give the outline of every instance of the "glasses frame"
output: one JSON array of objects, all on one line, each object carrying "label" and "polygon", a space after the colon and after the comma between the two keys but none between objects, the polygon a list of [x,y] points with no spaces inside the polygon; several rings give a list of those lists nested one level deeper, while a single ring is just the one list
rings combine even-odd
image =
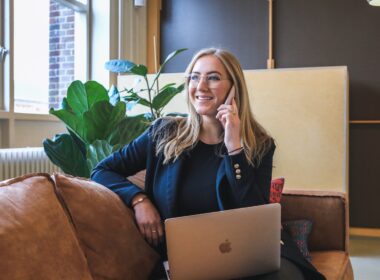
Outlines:
[{"label": "glasses frame", "polygon": [[[185,76],[187,81],[188,87],[191,88],[197,88],[202,79],[205,79],[206,83],[208,88],[213,89],[217,88],[219,86],[211,86],[210,88],[209,80],[207,80],[207,77],[214,75],[216,75],[220,76],[220,80],[213,82],[217,82],[217,84],[218,84],[223,81],[228,80],[232,81],[231,80],[230,78],[222,78],[220,74],[216,73],[206,74],[207,75],[203,74],[191,73]],[[190,81],[190,77],[193,75],[196,75],[200,77],[199,81],[195,84],[194,85],[195,81],[191,80]]]}]

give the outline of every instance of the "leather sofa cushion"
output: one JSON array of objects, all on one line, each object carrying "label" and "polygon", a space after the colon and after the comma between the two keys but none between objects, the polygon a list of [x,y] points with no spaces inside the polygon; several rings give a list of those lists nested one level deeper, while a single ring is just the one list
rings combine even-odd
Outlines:
[{"label": "leather sofa cushion", "polygon": [[147,279],[155,264],[158,259],[158,255],[145,241],[136,227],[132,211],[126,207],[117,195],[103,186],[89,180],[56,174],[51,177],[56,182],[57,192],[62,199],[65,206],[72,220],[76,233],[87,259],[91,273],[94,279],[111,279],[115,280],[120,279],[131,279],[135,280],[142,279]]},{"label": "leather sofa cushion", "polygon": [[317,269],[320,272],[329,280],[334,280],[353,279],[353,272],[351,264],[348,253],[343,251],[316,251],[311,253],[312,257],[312,263]]},{"label": "leather sofa cushion", "polygon": [[321,192],[294,191],[290,194],[285,191],[283,194],[281,203],[282,207],[282,217],[283,221],[292,220],[307,219],[313,221],[313,228],[309,237],[309,249],[312,251],[337,250],[346,250],[347,236],[347,224],[345,224],[347,212],[346,208],[347,206],[346,200],[344,194],[331,193],[329,196],[327,191]]},{"label": "leather sofa cushion", "polygon": [[80,247],[73,228],[67,219],[64,211],[55,194],[53,182],[48,175],[40,174],[32,174],[5,181],[0,183],[0,278],[10,280],[23,279],[79,279],[88,280],[92,279],[85,257]]}]

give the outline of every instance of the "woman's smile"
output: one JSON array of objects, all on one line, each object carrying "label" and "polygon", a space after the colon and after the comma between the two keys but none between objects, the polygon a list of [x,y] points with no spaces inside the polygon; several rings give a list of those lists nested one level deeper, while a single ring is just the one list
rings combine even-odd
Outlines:
[{"label": "woman's smile", "polygon": [[214,97],[213,96],[205,95],[195,95],[197,100],[200,102],[206,102],[214,99]]}]

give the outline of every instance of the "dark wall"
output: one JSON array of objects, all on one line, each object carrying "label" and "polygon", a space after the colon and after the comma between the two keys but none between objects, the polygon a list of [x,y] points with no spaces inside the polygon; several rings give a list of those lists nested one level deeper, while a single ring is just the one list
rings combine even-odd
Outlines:
[{"label": "dark wall", "polygon": [[[380,7],[369,6],[366,0],[320,0],[316,1],[294,0],[274,0],[274,57],[278,68],[347,65],[349,70],[350,104],[350,119],[380,119]],[[268,0],[163,0],[162,22],[161,29],[162,34],[161,57],[163,58],[172,51],[179,48],[186,47],[190,49],[187,53],[175,59],[168,65],[167,72],[180,72],[184,70],[193,53],[200,48],[212,46],[227,48],[237,55],[245,69],[266,68],[266,60],[268,56]],[[380,213],[380,204],[376,202],[380,195],[380,185],[377,180],[380,169],[380,164],[377,160],[380,156],[380,124],[367,125],[353,124],[350,127],[350,196],[351,226],[360,227],[380,227],[380,221],[375,213]]]},{"label": "dark wall", "polygon": [[380,111],[377,105],[380,101],[380,8],[371,6],[364,0],[322,0],[316,1],[294,0],[276,0],[275,5],[276,16],[275,21],[275,55],[277,67],[331,66],[336,65],[348,65],[350,80],[350,119],[380,119]]},{"label": "dark wall", "polygon": [[180,72],[184,71],[194,53],[200,49],[207,47],[218,47],[227,49],[233,52],[241,62],[244,68],[265,68],[268,49],[268,34],[262,30],[268,30],[268,12],[264,13],[268,4],[266,0],[163,0],[161,18],[161,58],[163,59],[171,52],[177,49],[184,48],[189,48],[189,50],[174,59],[166,68],[165,72]]},{"label": "dark wall", "polygon": [[350,127],[350,191],[349,195],[350,199],[350,214],[351,226],[380,228],[380,221],[379,217],[380,209],[380,205],[379,201],[380,195],[380,166],[379,162],[380,154],[380,125],[366,124],[352,124]]}]

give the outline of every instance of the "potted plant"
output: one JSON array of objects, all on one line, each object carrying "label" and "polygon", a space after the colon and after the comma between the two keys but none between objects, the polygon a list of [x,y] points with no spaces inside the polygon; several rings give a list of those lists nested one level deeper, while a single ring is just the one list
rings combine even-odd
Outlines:
[{"label": "potted plant", "polygon": [[[168,56],[150,80],[148,77],[146,65],[138,65],[128,60],[111,60],[106,63],[106,69],[119,73],[128,73],[140,76],[145,82],[145,88],[138,90],[131,88],[120,91],[113,85],[108,92],[105,87],[95,81],[89,81],[83,84],[80,80],[71,83],[67,91],[67,95],[63,100],[60,109],[56,110],[51,108],[49,113],[56,116],[66,124],[67,133],[58,134],[52,139],[44,139],[43,144],[44,150],[51,161],[66,173],[74,176],[89,177],[92,169],[98,162],[116,150],[127,144],[138,136],[157,118],[162,116],[164,107],[178,94],[184,90],[184,84],[177,86],[172,83],[159,87],[159,78],[165,65],[174,57],[186,49],[181,49],[175,51]],[[136,104],[147,107],[148,113],[131,116],[127,116],[127,103],[131,107]],[[143,93],[147,94],[148,98],[141,97]]]}]

